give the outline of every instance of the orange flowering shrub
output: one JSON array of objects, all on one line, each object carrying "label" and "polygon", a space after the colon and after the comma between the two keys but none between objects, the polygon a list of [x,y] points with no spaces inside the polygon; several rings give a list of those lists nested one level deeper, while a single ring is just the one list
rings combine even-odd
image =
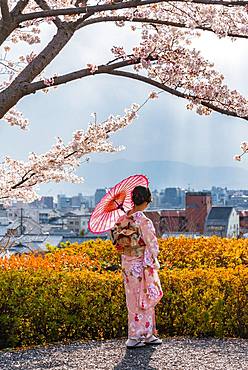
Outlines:
[{"label": "orange flowering shrub", "polygon": [[161,263],[161,267],[193,268],[202,267],[234,267],[240,265],[248,266],[248,239],[234,239],[222,238],[215,236],[209,238],[203,237],[193,239],[184,237],[176,238],[171,237],[166,239],[159,239],[160,251],[159,258]]},{"label": "orange flowering shrub", "polygon": [[50,253],[39,253],[37,254],[33,253],[18,255],[13,255],[9,258],[0,258],[0,265],[3,270],[23,270],[27,269],[36,270],[43,269],[61,271],[73,271],[84,268],[95,271],[99,271],[114,265],[120,268],[120,257],[115,253],[115,249],[110,241],[105,241],[99,240],[93,240],[80,244],[76,243],[70,245],[65,243],[64,247],[58,248],[50,247]]},{"label": "orange flowering shrub", "polygon": [[[193,269],[199,267],[234,267],[240,265],[248,266],[248,240],[242,239],[228,239],[216,237],[192,239],[184,237],[177,238],[159,239],[160,250],[159,257],[161,268],[188,268]],[[36,255],[32,254],[17,256],[12,256],[8,259],[0,259],[0,265],[4,270],[9,269],[15,269],[20,270],[30,268],[34,270],[43,269],[50,269],[68,271],[73,271],[76,269],[87,268],[94,271],[98,271],[116,269],[120,268],[120,258],[110,240],[105,241],[98,239],[88,241],[81,244],[76,243],[72,245],[65,243],[63,248],[50,248],[51,252],[43,255]]]}]

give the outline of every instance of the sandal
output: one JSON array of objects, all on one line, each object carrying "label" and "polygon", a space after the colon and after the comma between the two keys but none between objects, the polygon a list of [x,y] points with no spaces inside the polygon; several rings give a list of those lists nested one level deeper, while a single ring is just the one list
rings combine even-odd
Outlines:
[{"label": "sandal", "polygon": [[145,341],[145,345],[160,345],[162,344],[162,340],[154,336],[153,335],[153,339]]},{"label": "sandal", "polygon": [[133,344],[127,344],[126,347],[128,349],[134,349],[138,348],[143,347],[145,346],[144,342],[140,341],[137,341]]}]

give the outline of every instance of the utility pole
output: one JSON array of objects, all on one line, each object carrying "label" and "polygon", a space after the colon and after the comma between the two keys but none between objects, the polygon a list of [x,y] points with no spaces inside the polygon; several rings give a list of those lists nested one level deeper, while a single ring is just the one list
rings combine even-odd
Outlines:
[{"label": "utility pole", "polygon": [[23,221],[23,208],[21,208],[20,223],[20,230],[22,236],[24,232]]}]

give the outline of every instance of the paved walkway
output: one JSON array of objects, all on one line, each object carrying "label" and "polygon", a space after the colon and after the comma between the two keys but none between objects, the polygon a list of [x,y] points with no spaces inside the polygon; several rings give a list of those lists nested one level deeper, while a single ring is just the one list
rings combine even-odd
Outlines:
[{"label": "paved walkway", "polygon": [[45,347],[37,347],[33,349],[14,351],[0,351],[0,370],[7,370],[90,370],[96,369],[119,370],[232,370],[248,370],[248,340],[240,339],[228,339],[226,340],[214,339],[165,338],[161,346],[148,346],[143,349],[129,350],[125,350],[125,340],[111,340],[99,342],[95,341],[84,343],[77,342],[66,345],[53,345]]}]

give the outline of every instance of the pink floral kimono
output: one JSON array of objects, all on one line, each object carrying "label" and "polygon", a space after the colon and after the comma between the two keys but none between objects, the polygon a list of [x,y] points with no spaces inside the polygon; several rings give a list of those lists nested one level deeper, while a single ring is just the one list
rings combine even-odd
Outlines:
[{"label": "pink floral kimono", "polygon": [[128,339],[139,339],[149,337],[156,332],[155,321],[155,313],[154,309],[156,305],[161,299],[163,294],[158,274],[159,264],[157,258],[159,249],[154,227],[152,221],[145,216],[143,212],[138,211],[129,216],[125,215],[120,218],[111,232],[113,243],[122,255],[122,268],[126,297],[126,302],[128,310]]}]

